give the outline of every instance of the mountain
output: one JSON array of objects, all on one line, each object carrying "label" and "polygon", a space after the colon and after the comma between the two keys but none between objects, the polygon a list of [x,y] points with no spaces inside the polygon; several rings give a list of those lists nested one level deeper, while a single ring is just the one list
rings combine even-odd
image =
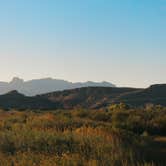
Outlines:
[{"label": "mountain", "polygon": [[112,104],[122,102],[134,107],[143,106],[150,103],[160,105],[166,106],[166,84],[162,84],[160,85],[153,85],[148,88],[144,89],[128,88],[104,87],[87,87],[79,88],[68,90],[59,91],[38,95],[32,97],[28,97],[16,91],[12,91],[6,94],[0,96],[0,108],[11,109],[11,108],[20,109],[70,109],[77,108],[96,109],[105,107]]},{"label": "mountain", "polygon": [[134,106],[145,105],[147,103],[151,103],[155,104],[164,105],[166,106],[166,84],[159,84],[157,85],[153,85],[148,88],[139,90],[129,93],[120,95],[116,100],[116,102],[123,102],[127,104],[133,105]]},{"label": "mountain", "polygon": [[0,108],[9,109],[13,109],[11,108],[18,109],[54,109],[58,108],[61,106],[58,103],[54,102],[54,103],[45,98],[34,96],[36,97],[29,97],[25,96],[14,90],[6,94],[2,95],[0,95]]},{"label": "mountain", "polygon": [[104,87],[83,87],[85,88],[80,88],[69,90],[54,92],[42,95],[39,97],[43,97],[53,102],[60,102],[64,109],[71,109],[75,107],[92,108],[98,108],[106,106],[109,103],[113,103],[115,99],[121,95],[126,93],[133,92],[137,91],[139,89],[131,88],[122,88]]},{"label": "mountain", "polygon": [[95,87],[99,87],[97,86],[106,87],[114,87],[116,86],[108,82],[90,82],[90,81],[82,83],[74,83],[63,80],[48,78],[39,79],[27,81],[25,81],[22,79],[15,77],[14,77],[12,81],[8,83],[9,82],[0,82],[0,94],[4,94],[10,91],[15,90],[16,90],[25,95],[30,96],[34,96],[40,94],[48,93],[50,92],[63,90],[68,89],[72,89],[84,87],[90,87],[88,86]]},{"label": "mountain", "polygon": [[153,85],[145,89],[127,88],[106,87],[88,87],[62,91],[58,92],[54,92],[43,95],[41,96],[53,102],[60,102],[62,107],[66,109],[71,109],[75,107],[92,108],[99,108],[107,106],[114,103],[120,103],[122,102],[134,107],[141,106],[151,103],[153,104],[166,106],[166,84],[161,84],[157,85]]}]

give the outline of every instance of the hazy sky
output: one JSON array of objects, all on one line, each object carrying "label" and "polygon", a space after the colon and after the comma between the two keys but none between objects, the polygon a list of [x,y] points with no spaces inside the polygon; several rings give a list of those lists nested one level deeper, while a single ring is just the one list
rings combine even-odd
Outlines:
[{"label": "hazy sky", "polygon": [[96,81],[109,81],[119,86],[145,87],[151,84],[158,83],[166,83],[166,0],[0,0],[0,80],[4,81],[8,81],[14,76],[18,76],[26,80],[35,78],[50,77],[63,79],[71,81],[85,81],[89,80]]}]

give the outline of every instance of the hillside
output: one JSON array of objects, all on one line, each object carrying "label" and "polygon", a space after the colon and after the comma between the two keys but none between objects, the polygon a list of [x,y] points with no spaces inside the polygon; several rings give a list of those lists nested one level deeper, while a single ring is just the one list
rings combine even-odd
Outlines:
[{"label": "hillside", "polygon": [[139,91],[134,91],[134,92],[122,95],[117,98],[116,102],[124,102],[124,103],[136,106],[143,105],[147,103],[151,103],[155,104],[164,105],[165,107],[166,103],[166,84],[159,84],[157,85],[153,85],[146,89],[138,90]]},{"label": "hillside", "polygon": [[124,94],[134,92],[138,90],[139,89],[131,88],[119,88],[101,87],[87,87],[85,88],[79,88],[71,90],[60,91],[58,92],[54,92],[42,95],[39,97],[43,97],[47,99],[48,99],[53,102],[57,102],[62,104],[63,108],[67,109],[71,109],[74,107],[93,108],[98,108],[103,107],[109,104],[109,103],[113,103],[116,98],[121,95]]},{"label": "hillside", "polygon": [[28,97],[21,94],[16,91],[12,91],[4,95],[0,95],[0,108],[9,109],[13,108],[18,109],[47,109],[58,108],[59,106],[56,102],[52,102],[47,99],[39,97]]},{"label": "hillside", "polygon": [[0,108],[4,108],[11,109],[9,108],[24,109],[68,109],[79,108],[96,109],[100,108],[105,107],[114,103],[120,103],[122,102],[134,107],[137,106],[143,106],[149,103],[166,106],[166,84],[161,84],[163,85],[153,85],[146,89],[126,88],[99,87],[92,87],[76,88],[76,89],[60,91],[39,95],[32,97],[28,97],[19,93],[16,91],[12,91],[4,95],[0,95]]}]

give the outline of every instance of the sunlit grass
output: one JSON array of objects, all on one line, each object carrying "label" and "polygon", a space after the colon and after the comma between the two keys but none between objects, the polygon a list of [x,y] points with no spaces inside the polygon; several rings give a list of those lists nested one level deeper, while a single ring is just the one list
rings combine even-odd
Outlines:
[{"label": "sunlit grass", "polygon": [[[0,115],[0,166],[16,165],[17,166],[29,166],[33,165],[40,166],[80,166],[156,166],[162,166],[165,162],[165,151],[163,151],[166,139],[163,135],[164,127],[166,127],[163,122],[165,117],[163,113],[165,109],[158,111],[151,111],[149,115],[145,110],[119,110],[83,110],[78,110],[40,112],[30,111],[20,112],[13,110],[8,112],[1,110]],[[157,137],[153,133],[158,133]],[[160,114],[163,116],[159,118]]]}]

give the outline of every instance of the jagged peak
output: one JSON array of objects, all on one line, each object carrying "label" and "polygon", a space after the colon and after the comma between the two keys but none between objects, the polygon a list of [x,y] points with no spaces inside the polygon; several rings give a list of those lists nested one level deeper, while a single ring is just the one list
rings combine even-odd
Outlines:
[{"label": "jagged peak", "polygon": [[12,82],[11,80],[10,84],[14,84],[23,83],[24,81],[24,80],[18,77],[13,77]]}]

